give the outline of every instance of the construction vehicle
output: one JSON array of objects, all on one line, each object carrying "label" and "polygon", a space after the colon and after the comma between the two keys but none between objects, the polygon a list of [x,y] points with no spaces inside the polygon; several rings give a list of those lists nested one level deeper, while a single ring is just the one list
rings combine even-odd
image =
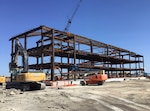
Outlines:
[{"label": "construction vehicle", "polygon": [[103,85],[104,82],[106,82],[104,81],[108,79],[107,74],[106,75],[104,70],[102,70],[102,71],[98,73],[94,73],[86,75],[86,77],[84,77],[84,81],[80,81],[80,84],[83,85],[95,84],[99,85]]},{"label": "construction vehicle", "polygon": [[[35,71],[33,72],[29,71],[28,64],[28,56],[27,52],[23,47],[19,40],[19,39],[16,38],[15,43],[15,52],[13,60],[11,61],[9,65],[11,76],[11,82],[8,82],[6,85],[6,87],[7,89],[12,88],[20,89],[25,91],[28,90],[36,90],[45,89],[45,83],[42,82],[46,79],[46,74],[40,71]],[[22,56],[22,61],[23,67],[19,67],[18,64],[18,56]]]},{"label": "construction vehicle", "polygon": [[6,77],[2,76],[0,76],[0,85],[4,85],[6,82]]}]

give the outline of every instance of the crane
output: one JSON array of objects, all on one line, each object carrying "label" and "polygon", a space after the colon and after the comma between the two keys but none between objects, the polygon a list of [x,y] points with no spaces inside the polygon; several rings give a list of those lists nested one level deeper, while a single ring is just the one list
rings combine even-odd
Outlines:
[{"label": "crane", "polygon": [[67,24],[65,28],[64,29],[65,32],[68,32],[69,30],[69,28],[71,24],[73,19],[79,8],[82,1],[83,0],[79,0],[79,1],[76,8],[75,9],[71,17],[72,18],[68,18]]}]

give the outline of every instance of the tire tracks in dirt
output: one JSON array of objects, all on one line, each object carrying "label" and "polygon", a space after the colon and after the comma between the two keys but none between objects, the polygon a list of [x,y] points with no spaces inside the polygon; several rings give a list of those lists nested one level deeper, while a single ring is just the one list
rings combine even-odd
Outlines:
[{"label": "tire tracks in dirt", "polygon": [[145,105],[139,104],[132,101],[130,101],[126,99],[122,98],[112,95],[109,95],[105,94],[107,95],[103,95],[93,94],[91,93],[87,95],[87,97],[92,99],[100,103],[105,106],[110,108],[115,111],[150,111],[150,107]]},{"label": "tire tracks in dirt", "polygon": [[[150,107],[146,105],[144,105],[137,103],[134,102],[120,97],[114,96],[116,95],[112,95],[105,93],[107,94],[99,94],[95,93],[97,94],[90,92],[85,92],[87,93],[83,92],[86,94],[82,95],[84,94],[80,95],[68,95],[68,98],[73,99],[71,98],[76,98],[76,100],[88,101],[87,102],[91,100],[92,101],[99,104],[99,108],[102,108],[111,111],[150,111]],[[79,102],[81,101],[77,101]],[[93,107],[95,107],[94,105]]]},{"label": "tire tracks in dirt", "polygon": [[[127,103],[130,105],[130,107],[135,108],[135,109],[140,108],[138,109],[139,110],[141,111],[142,110],[142,111],[150,111],[150,107],[146,105],[140,104],[139,103],[135,103],[135,102],[122,98],[116,96],[118,96],[110,95],[108,97],[113,98],[113,99],[118,99],[119,101],[122,101],[122,102]],[[142,109],[140,110],[140,109]]]}]

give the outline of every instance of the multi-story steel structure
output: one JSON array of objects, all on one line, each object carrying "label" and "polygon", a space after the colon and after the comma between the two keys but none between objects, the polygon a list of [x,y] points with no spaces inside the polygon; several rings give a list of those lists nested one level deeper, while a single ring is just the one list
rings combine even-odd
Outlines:
[{"label": "multi-story steel structure", "polygon": [[[60,67],[62,71],[66,69],[67,69],[69,73],[69,69],[75,64],[78,65],[79,69],[82,70],[98,70],[100,69],[105,70],[109,77],[113,75],[117,76],[118,75],[126,76],[127,73],[134,74],[140,74],[144,72],[144,58],[143,56],[131,51],[114,46],[107,44],[81,36],[61,31],[51,28],[44,26],[40,26],[11,38],[10,40],[12,43],[11,60],[12,62],[14,58],[15,48],[15,39],[19,39],[22,43],[25,50],[26,49],[28,53],[29,61],[29,69],[42,70],[46,69],[51,71],[51,78],[53,81],[54,75],[54,71],[56,67]],[[65,73],[67,74],[69,79],[69,74]]]}]

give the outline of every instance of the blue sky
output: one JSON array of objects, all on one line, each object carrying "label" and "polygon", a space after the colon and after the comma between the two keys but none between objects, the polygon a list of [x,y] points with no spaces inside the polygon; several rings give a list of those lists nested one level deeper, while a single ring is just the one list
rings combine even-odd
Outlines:
[{"label": "blue sky", "polygon": [[[79,9],[73,20],[69,30],[72,33],[90,38],[119,47],[130,50],[139,54],[144,55],[146,72],[150,72],[150,67],[149,63],[150,59],[149,55],[150,55],[149,49],[150,35],[150,0],[83,0]],[[0,75],[9,75],[9,68],[11,43],[8,39],[18,34],[31,29],[40,25],[45,25],[52,28],[63,30],[66,25],[67,21],[67,16],[70,18],[79,0],[0,0],[0,52]]]}]

